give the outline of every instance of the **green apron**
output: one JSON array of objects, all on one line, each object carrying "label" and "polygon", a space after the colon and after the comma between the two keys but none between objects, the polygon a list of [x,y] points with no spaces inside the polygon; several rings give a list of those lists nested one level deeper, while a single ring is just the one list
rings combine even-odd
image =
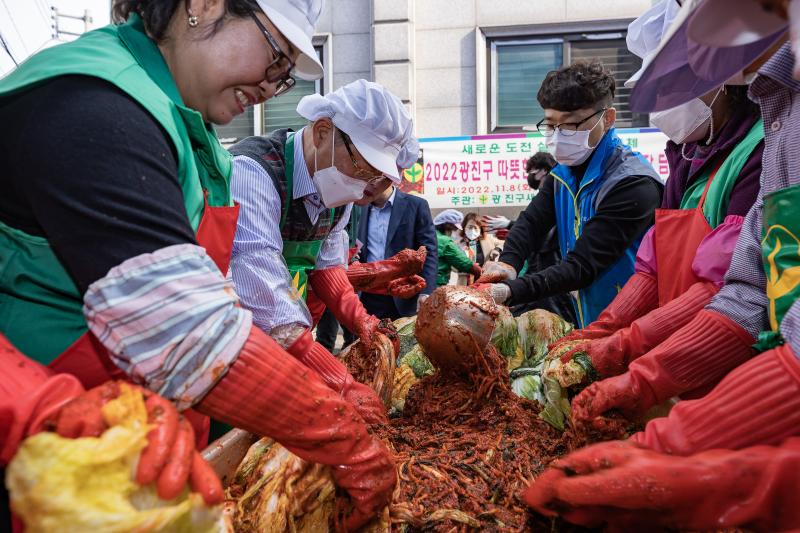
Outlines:
[{"label": "green apron", "polygon": [[[738,179],[742,169],[759,143],[763,141],[764,137],[763,120],[758,120],[725,158],[714,176],[714,180],[709,188],[703,208],[703,214],[712,229],[717,228],[725,219],[730,201],[730,195]],[[714,170],[710,167],[688,188],[681,201],[679,209],[694,209],[698,206],[708,180]]]},{"label": "green apron", "polygon": [[779,329],[782,320],[791,307],[800,296],[800,224],[800,184],[767,194],[764,198],[762,253],[767,282],[766,289],[769,305],[770,330],[760,334],[756,348],[762,351],[784,344]]},{"label": "green apron", "polygon": [[[204,211],[204,191],[210,206],[231,206],[230,177],[232,167],[230,154],[220,145],[213,131],[200,114],[184,105],[167,65],[155,43],[146,36],[141,19],[134,14],[127,23],[120,26],[111,25],[85,34],[75,41],[47,49],[33,56],[0,82],[0,98],[22,92],[56,77],[66,75],[85,75],[102,79],[118,87],[141,105],[161,125],[175,148],[178,166],[178,179],[183,193],[186,212],[193,229],[197,230]],[[0,223],[0,331],[24,353],[47,365],[88,330],[82,311],[82,295],[44,237],[32,235]]]},{"label": "green apron", "polygon": [[[319,252],[325,239],[299,241],[283,240],[283,254],[292,282],[291,288],[293,299],[305,299],[307,295],[308,272],[314,270]],[[287,198],[284,205],[279,228],[283,231],[291,204],[293,191],[294,148],[295,133],[291,132],[287,136],[286,143],[284,147],[285,169],[285,174],[287,181]],[[328,215],[333,221],[334,209],[329,209]]]}]

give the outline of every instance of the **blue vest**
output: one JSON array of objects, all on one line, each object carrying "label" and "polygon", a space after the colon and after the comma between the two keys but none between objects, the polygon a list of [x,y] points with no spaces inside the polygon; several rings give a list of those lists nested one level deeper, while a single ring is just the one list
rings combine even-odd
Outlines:
[{"label": "blue vest", "polygon": [[[558,165],[551,171],[554,178],[554,194],[559,245],[563,259],[574,249],[577,239],[581,236],[584,226],[596,213],[597,207],[617,183],[630,176],[647,176],[661,183],[660,177],[645,158],[623,143],[612,128],[604,136],[592,155],[582,181],[573,176],[570,167]],[[580,328],[587,326],[606,308],[633,274],[636,254],[643,234],[625,251],[618,261],[599,274],[592,284],[572,295]]]}]

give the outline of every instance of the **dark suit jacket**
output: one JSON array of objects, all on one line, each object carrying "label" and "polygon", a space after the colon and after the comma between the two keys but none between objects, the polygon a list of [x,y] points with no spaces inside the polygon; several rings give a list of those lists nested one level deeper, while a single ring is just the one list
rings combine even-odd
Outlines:
[{"label": "dark suit jacket", "polygon": [[[436,287],[436,278],[438,259],[438,246],[429,206],[425,199],[398,191],[397,189],[388,227],[388,233],[386,241],[385,257],[389,258],[405,248],[417,250],[421,245],[427,247],[427,257],[421,273],[427,284],[422,294],[430,294]],[[380,318],[397,318],[401,316],[412,316],[416,314],[417,297],[406,299],[362,293],[361,299],[368,312]],[[369,213],[371,205],[358,208],[362,210],[358,233],[358,238],[363,245],[360,255],[361,261],[366,261],[368,245],[368,235]]]}]

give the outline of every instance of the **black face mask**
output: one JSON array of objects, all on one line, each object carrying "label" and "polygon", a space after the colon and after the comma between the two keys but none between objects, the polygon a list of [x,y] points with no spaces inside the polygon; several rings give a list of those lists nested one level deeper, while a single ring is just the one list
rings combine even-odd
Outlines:
[{"label": "black face mask", "polygon": [[[527,174],[527,180],[529,187],[533,190],[537,190],[539,189],[546,174],[538,170],[534,170]],[[539,175],[539,177],[536,176]]]}]

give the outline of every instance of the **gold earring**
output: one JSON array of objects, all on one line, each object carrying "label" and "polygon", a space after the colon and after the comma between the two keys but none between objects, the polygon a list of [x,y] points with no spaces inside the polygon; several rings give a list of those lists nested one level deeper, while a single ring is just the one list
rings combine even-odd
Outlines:
[{"label": "gold earring", "polygon": [[190,14],[188,21],[188,25],[193,28],[197,26],[198,24],[198,17]]}]

